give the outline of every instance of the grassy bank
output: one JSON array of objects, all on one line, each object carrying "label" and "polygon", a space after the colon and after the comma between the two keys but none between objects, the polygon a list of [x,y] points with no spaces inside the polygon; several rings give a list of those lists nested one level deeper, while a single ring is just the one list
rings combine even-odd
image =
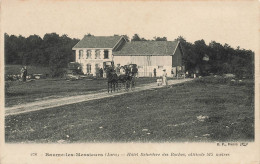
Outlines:
[{"label": "grassy bank", "polygon": [[227,83],[209,83],[201,79],[190,82],[170,87],[150,90],[127,94],[116,97],[75,104],[13,116],[6,117],[5,136],[7,142],[62,142],[66,143],[75,142],[187,142],[238,141],[250,141],[254,140],[254,85],[253,81],[245,81],[240,85],[234,85]]},{"label": "grassy bank", "polygon": [[[107,79],[94,79],[96,80],[89,79],[85,79],[74,81],[68,81],[64,79],[41,79],[37,80],[28,82],[12,81],[7,82],[9,86],[6,92],[5,97],[5,106],[11,106],[31,102],[44,99],[61,97],[77,95],[86,94],[93,92],[107,89]],[[148,83],[154,82],[157,80],[154,78],[136,78],[136,84],[137,86]]]}]

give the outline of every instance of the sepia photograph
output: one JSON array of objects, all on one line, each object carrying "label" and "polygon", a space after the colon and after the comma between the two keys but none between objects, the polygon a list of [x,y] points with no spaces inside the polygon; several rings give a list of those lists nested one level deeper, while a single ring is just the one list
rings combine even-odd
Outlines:
[{"label": "sepia photograph", "polygon": [[[92,0],[66,1],[3,0],[1,4],[1,68],[3,91],[1,98],[3,121],[2,145],[10,147],[5,164],[12,163],[11,152],[18,151],[19,147],[39,146],[36,151],[25,150],[31,154],[26,156],[25,163],[33,163],[33,159],[47,158],[56,156],[55,160],[72,157],[85,156],[99,159],[111,156],[124,159],[130,164],[133,158],[157,158],[166,163],[178,162],[168,156],[189,159],[189,163],[194,163],[194,156],[208,156],[232,158],[240,153],[242,147],[253,149],[248,163],[259,162],[259,156],[255,155],[260,148],[255,149],[259,141],[259,113],[257,92],[259,85],[257,79],[259,71],[259,16],[259,1],[174,1],[96,1]],[[231,151],[219,153],[177,152],[176,148],[183,144],[211,145],[219,152],[219,148],[238,148],[233,156]],[[175,153],[167,153],[158,151],[165,149],[159,146],[157,151],[156,147],[142,149],[141,146],[154,145],[176,145]],[[39,145],[56,145],[64,148],[57,150],[45,151]],[[110,153],[101,151],[103,145],[109,144],[116,149]],[[70,149],[74,144],[83,145],[87,152],[80,152],[78,148]],[[101,148],[92,152],[87,145],[93,145]],[[136,144],[135,151],[131,153],[129,144]],[[123,144],[121,152],[117,144]],[[61,150],[71,150],[71,154]]]}]

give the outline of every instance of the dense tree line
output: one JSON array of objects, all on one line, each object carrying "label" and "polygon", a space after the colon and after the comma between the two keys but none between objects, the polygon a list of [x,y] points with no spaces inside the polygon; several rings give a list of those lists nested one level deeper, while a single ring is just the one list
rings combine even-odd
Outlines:
[{"label": "dense tree line", "polygon": [[[47,66],[51,68],[52,76],[60,76],[63,72],[62,70],[67,67],[68,63],[75,60],[75,55],[71,48],[80,40],[78,39],[70,38],[66,35],[59,36],[58,34],[54,33],[45,34],[43,38],[36,35],[32,35],[26,38],[22,36],[18,36],[5,34],[5,60],[6,64],[38,65],[43,66]],[[250,50],[241,49],[237,46],[236,50],[227,44],[223,45],[214,41],[210,42],[208,46],[204,40],[198,40],[193,43],[188,42],[181,36],[174,40],[180,41],[184,53],[183,60],[186,70],[192,73],[198,73],[202,75],[207,75],[211,73],[217,74],[232,73],[240,77],[246,76],[249,77],[253,77],[254,73],[254,53]],[[137,34],[134,34],[131,39],[126,35],[127,40],[136,41],[149,41],[146,39],[141,37]],[[160,41],[167,41],[167,37],[155,37],[151,40]],[[206,56],[210,60],[203,60]]]},{"label": "dense tree line", "polygon": [[74,61],[74,56],[72,48],[80,39],[72,39],[65,35],[60,36],[55,33],[48,33],[50,34],[45,34],[43,38],[37,35],[31,35],[26,38],[22,36],[18,36],[5,34],[5,60],[6,64],[15,64],[30,65],[34,65],[45,66],[50,67],[52,76],[59,76],[62,74],[62,70],[66,67],[69,62]]},{"label": "dense tree line", "polygon": [[[184,52],[183,61],[186,69],[194,72],[198,70],[201,75],[208,75],[209,73],[218,74],[223,74],[230,73],[235,74],[238,78],[245,77],[254,77],[254,52],[250,50],[241,49],[238,47],[235,49],[230,46],[231,45],[225,44],[223,45],[215,41],[211,41],[207,46],[204,40],[198,40],[194,42],[194,44],[188,42],[181,36],[174,40],[180,41],[182,47]],[[208,57],[208,61],[203,60],[205,56]]]},{"label": "dense tree line", "polygon": [[[207,46],[204,40],[198,40],[193,43],[187,42],[184,37],[180,36],[174,41],[180,41],[184,53],[183,58],[183,63],[187,71],[191,73],[196,73],[202,75],[209,75],[209,73],[218,74],[223,74],[230,73],[235,74],[238,78],[245,77],[254,77],[254,53],[250,50],[241,49],[238,47],[235,49],[227,44],[223,45],[214,41],[210,42]],[[132,41],[149,41],[146,39],[141,37],[135,33],[131,40]],[[167,41],[167,37],[154,37],[151,41]],[[210,60],[205,60],[205,57]]]}]

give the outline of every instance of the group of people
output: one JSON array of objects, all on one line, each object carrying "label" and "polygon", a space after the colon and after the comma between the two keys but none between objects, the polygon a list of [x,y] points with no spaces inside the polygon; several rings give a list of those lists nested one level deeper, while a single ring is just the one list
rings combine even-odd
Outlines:
[{"label": "group of people", "polygon": [[24,83],[26,81],[27,73],[27,68],[28,67],[24,66],[22,67],[20,73],[21,71],[21,78]]},{"label": "group of people", "polygon": [[104,70],[106,72],[108,70],[113,69],[118,76],[121,75],[131,74],[131,76],[136,76],[138,71],[138,69],[132,65],[119,66],[121,65],[119,63],[116,67],[110,66],[108,66],[103,70],[101,67],[98,71],[98,75],[96,76],[103,77],[104,74]]},{"label": "group of people", "polygon": [[[163,70],[162,79],[162,85],[166,85],[167,86],[168,85],[167,76],[166,69]],[[155,78],[157,74],[156,73],[156,69],[155,67],[153,71],[154,72],[154,76]]]},{"label": "group of people", "polygon": [[120,66],[120,64],[116,64],[118,65],[115,67],[110,68],[114,70],[117,75],[118,76],[122,75],[126,75],[135,76],[133,77],[137,76],[138,71],[137,67],[133,66],[135,65],[130,65]]}]

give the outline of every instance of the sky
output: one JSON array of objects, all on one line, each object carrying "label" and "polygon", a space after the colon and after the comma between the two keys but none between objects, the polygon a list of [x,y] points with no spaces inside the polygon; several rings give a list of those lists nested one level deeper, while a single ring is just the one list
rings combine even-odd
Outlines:
[{"label": "sky", "polygon": [[61,35],[66,33],[69,37],[82,39],[85,34],[90,33],[97,36],[110,36],[116,34],[122,35],[126,34],[131,38],[136,32],[141,37],[148,39],[155,37],[167,37],[168,40],[173,40],[182,35],[186,40],[192,43],[197,40],[204,39],[207,44],[213,40],[222,44],[227,43],[236,49],[237,46],[255,51],[258,49],[259,42],[259,15],[258,11],[259,7],[258,1],[250,0],[245,1],[241,0],[233,1],[126,1],[122,2],[118,1],[96,1],[48,0],[35,1],[27,0],[4,0],[2,3],[1,20],[2,32],[17,35],[27,36],[36,34],[42,37],[47,33],[55,32]]}]

